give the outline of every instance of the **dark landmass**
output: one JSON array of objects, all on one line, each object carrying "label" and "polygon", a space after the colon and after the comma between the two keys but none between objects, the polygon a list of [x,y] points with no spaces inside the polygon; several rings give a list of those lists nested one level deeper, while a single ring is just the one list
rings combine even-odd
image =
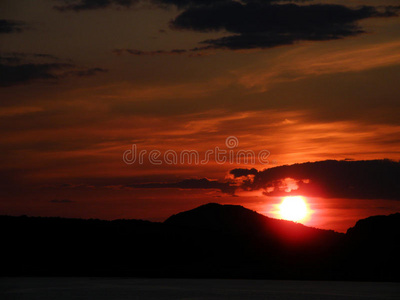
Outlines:
[{"label": "dark landmass", "polygon": [[125,276],[150,277],[219,278],[296,279],[309,280],[351,280],[400,281],[400,260],[398,254],[400,250],[400,213],[387,216],[376,216],[361,220],[345,234],[308,227],[294,222],[272,219],[240,206],[208,204],[198,208],[172,216],[163,223],[135,220],[121,220],[109,221],[54,218],[1,216],[3,263],[0,274],[4,276]]}]

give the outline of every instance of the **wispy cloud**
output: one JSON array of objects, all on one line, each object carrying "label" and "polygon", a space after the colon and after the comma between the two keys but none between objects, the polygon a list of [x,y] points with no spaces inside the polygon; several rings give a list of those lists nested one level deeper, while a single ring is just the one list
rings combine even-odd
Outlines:
[{"label": "wispy cloud", "polygon": [[0,87],[8,87],[16,85],[25,84],[38,80],[44,80],[56,82],[60,79],[70,76],[84,77],[85,76],[92,76],[98,73],[105,72],[108,70],[101,68],[87,68],[78,66],[67,60],[63,60],[48,54],[35,53],[31,54],[23,53],[4,53],[0,55]]},{"label": "wispy cloud", "polygon": [[358,46],[355,48],[339,49],[331,48],[330,51],[325,51],[325,48],[320,49],[307,45],[285,52],[273,60],[267,60],[264,65],[259,62],[259,67],[253,68],[244,68],[233,72],[237,77],[240,84],[248,88],[255,88],[265,90],[277,83],[294,81],[303,79],[308,77],[329,74],[351,72],[358,72],[375,68],[397,65],[400,65],[400,41],[384,43]]},{"label": "wispy cloud", "polygon": [[20,21],[10,20],[0,19],[0,34],[4,34],[17,33],[24,31],[23,30],[27,28],[27,24],[24,22]]}]

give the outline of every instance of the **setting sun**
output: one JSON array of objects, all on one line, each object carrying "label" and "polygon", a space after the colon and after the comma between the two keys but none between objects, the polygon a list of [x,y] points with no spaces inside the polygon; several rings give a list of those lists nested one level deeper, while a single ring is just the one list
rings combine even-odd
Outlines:
[{"label": "setting sun", "polygon": [[288,197],[285,197],[282,202],[279,206],[280,211],[280,215],[282,219],[294,221],[300,221],[306,218],[309,214],[309,210],[307,205],[306,202],[303,197],[299,196],[292,196]]}]

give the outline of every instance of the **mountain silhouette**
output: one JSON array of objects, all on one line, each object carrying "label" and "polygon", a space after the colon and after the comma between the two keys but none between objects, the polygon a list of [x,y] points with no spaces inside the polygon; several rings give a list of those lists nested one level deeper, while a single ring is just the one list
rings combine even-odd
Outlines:
[{"label": "mountain silhouette", "polygon": [[5,261],[0,275],[47,276],[129,276],[152,277],[242,278],[342,280],[399,280],[398,269],[400,214],[371,217],[360,221],[345,234],[305,226],[295,222],[273,219],[236,205],[223,205],[212,203],[169,217],[164,223],[135,220],[121,220],[109,221],[54,218],[0,216],[0,226],[7,229],[2,237]]},{"label": "mountain silhouette", "polygon": [[372,273],[377,277],[388,280],[396,278],[399,280],[400,261],[398,257],[400,250],[400,213],[396,213],[388,216],[373,216],[358,221],[354,227],[348,229],[346,235],[346,257],[349,270],[352,272],[351,275],[358,274],[359,278],[363,279]]},{"label": "mountain silhouette", "polygon": [[297,244],[318,243],[328,245],[325,243],[334,242],[342,238],[343,234],[335,232],[331,230],[324,230],[305,226],[295,222],[270,218],[256,212],[250,210],[238,205],[223,205],[215,203],[210,203],[194,209],[174,215],[167,219],[164,224],[172,226],[206,230],[213,232],[223,233],[245,237],[249,237],[256,238],[260,241],[267,239],[282,243]]}]

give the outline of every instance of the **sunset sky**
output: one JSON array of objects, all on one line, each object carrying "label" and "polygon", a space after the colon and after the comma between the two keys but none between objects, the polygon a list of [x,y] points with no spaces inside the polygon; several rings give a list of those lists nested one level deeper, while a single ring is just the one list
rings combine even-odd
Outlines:
[{"label": "sunset sky", "polygon": [[[269,216],[280,218],[277,209],[283,195],[269,195],[265,186],[245,189],[231,171],[238,168],[260,170],[290,164],[331,160],[366,160],[383,159],[400,160],[400,17],[399,0],[330,0],[311,1],[245,0],[2,0],[0,4],[0,177],[0,214],[114,219],[119,218],[137,218],[160,221],[172,214],[210,202],[239,204]],[[305,194],[311,213],[306,225],[344,231],[362,217],[400,211],[400,199],[392,195],[363,199],[363,195],[314,193]],[[196,150],[201,157],[216,147],[235,150],[268,151],[268,164],[218,163],[212,158],[207,164],[184,163],[155,165],[145,158],[144,163],[125,164],[123,156],[133,145],[139,150],[175,151]],[[237,137],[237,147],[227,148],[227,137]]]}]

